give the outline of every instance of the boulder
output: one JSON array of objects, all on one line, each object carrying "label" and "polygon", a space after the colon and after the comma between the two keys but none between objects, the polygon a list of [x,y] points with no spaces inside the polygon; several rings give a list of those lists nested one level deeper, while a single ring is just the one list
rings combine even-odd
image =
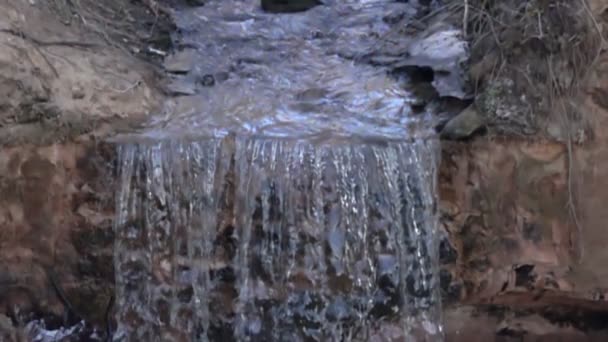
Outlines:
[{"label": "boulder", "polygon": [[485,119],[478,113],[473,104],[447,122],[441,133],[442,138],[453,139],[462,139],[470,136],[485,124]]}]

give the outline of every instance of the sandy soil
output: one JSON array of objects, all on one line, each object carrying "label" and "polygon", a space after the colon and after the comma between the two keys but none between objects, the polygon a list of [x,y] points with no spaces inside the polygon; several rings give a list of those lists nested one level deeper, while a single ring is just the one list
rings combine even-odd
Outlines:
[{"label": "sandy soil", "polygon": [[0,7],[0,145],[13,145],[27,143],[43,144],[62,141],[85,135],[102,135],[138,121],[159,109],[163,99],[161,92],[155,87],[158,77],[154,65],[154,54],[161,58],[167,47],[166,27],[171,24],[154,7],[126,2],[118,8],[115,1],[88,2],[1,0]]}]

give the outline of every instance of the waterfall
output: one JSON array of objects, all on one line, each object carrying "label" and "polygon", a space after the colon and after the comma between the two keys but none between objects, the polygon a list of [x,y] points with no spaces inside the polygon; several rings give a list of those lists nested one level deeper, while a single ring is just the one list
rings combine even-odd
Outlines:
[{"label": "waterfall", "polygon": [[[168,58],[182,71],[169,77],[178,90],[186,83],[192,92],[166,100],[164,114],[152,116],[143,129],[117,144],[120,186],[117,198],[116,241],[115,252],[117,341],[441,341],[442,336],[438,279],[437,226],[435,188],[439,143],[433,136],[439,91],[422,100],[414,97],[422,90],[446,85],[445,77],[459,75],[453,66],[460,65],[462,44],[448,41],[451,50],[444,50],[436,41],[427,42],[428,33],[406,34],[407,22],[420,19],[425,5],[415,2],[380,0],[324,0],[322,5],[302,13],[283,15],[264,13],[257,0],[213,0],[198,8],[177,10],[175,17],[180,33],[176,39],[184,46]],[[426,69],[439,63],[440,71],[419,81],[406,70]]]},{"label": "waterfall", "polygon": [[435,190],[438,141],[431,139],[417,139],[409,141],[337,141],[228,136],[223,138],[122,143],[118,147],[120,189],[117,198],[115,261],[118,329],[113,339],[117,341],[435,341],[442,340],[436,240],[437,223]]}]

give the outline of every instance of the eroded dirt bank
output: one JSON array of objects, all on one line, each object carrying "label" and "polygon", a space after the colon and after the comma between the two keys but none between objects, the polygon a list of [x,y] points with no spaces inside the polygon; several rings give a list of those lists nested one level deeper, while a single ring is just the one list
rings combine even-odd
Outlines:
[{"label": "eroded dirt bank", "polygon": [[72,325],[84,318],[98,329],[104,331],[113,292],[112,244],[112,222],[114,209],[111,167],[112,153],[96,147],[98,141],[109,133],[131,128],[151,113],[160,111],[163,95],[159,88],[160,70],[158,66],[170,45],[171,21],[151,2],[83,1],[0,1],[0,203],[0,341],[29,340],[24,327],[31,320],[44,318],[49,328]]},{"label": "eroded dirt bank", "polygon": [[[102,333],[110,327],[113,286],[112,256],[114,201],[113,188],[115,153],[113,145],[100,141],[110,133],[128,129],[150,113],[160,111],[164,93],[159,90],[162,73],[157,64],[168,45],[159,38],[170,25],[153,2],[137,2],[119,10],[107,0],[105,10],[45,5],[6,0],[0,3],[0,148],[0,335],[7,340],[16,339],[27,322],[44,316],[54,328],[86,319]],[[509,341],[577,341],[606,339],[603,323],[608,314],[608,304],[605,299],[608,285],[605,221],[603,205],[608,199],[607,168],[602,165],[608,158],[606,126],[608,84],[603,77],[608,69],[608,55],[602,51],[585,86],[581,108],[590,124],[592,135],[579,144],[527,137],[476,136],[465,141],[444,141],[439,182],[441,219],[446,238],[441,245],[442,275],[448,340]],[[127,30],[109,29],[99,23],[104,18],[90,13],[121,14],[120,19],[129,22],[129,15],[137,22]],[[600,29],[608,27],[608,7],[595,0],[590,5]],[[117,44],[114,38],[130,36],[130,44]]]},{"label": "eroded dirt bank", "polygon": [[68,1],[44,2],[6,1],[0,3],[0,104],[0,145],[45,144],[75,140],[103,134],[108,126],[114,131],[121,126],[127,126],[158,110],[163,98],[157,85],[158,73],[154,65],[170,44],[168,33],[171,24],[166,17],[154,14],[142,3],[124,6],[110,1],[93,2],[86,1],[75,5]]}]

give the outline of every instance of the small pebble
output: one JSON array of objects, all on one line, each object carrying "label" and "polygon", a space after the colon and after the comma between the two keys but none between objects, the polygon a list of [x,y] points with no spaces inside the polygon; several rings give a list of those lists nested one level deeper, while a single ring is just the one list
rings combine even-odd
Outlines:
[{"label": "small pebble", "polygon": [[80,86],[73,86],[72,89],[72,98],[77,100],[82,99],[86,96],[84,89]]},{"label": "small pebble", "polygon": [[215,79],[213,75],[207,74],[208,75],[204,75],[201,80],[201,85],[205,86],[206,87],[211,87],[215,85]]}]

